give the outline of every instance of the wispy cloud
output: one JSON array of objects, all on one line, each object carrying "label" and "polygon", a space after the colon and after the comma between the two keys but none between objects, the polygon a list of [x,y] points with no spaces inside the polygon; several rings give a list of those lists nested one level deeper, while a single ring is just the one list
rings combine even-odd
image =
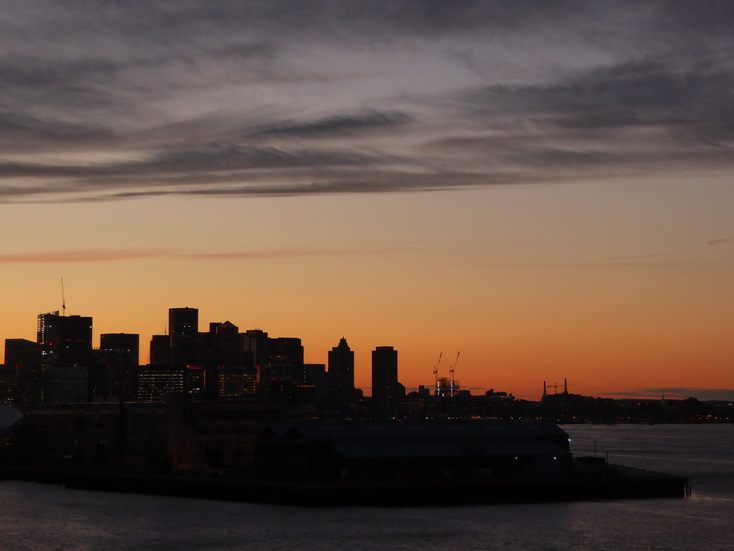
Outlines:
[{"label": "wispy cloud", "polygon": [[733,9],[729,4],[705,0],[694,3],[590,3],[579,0],[495,2],[330,2],[325,0],[221,3],[154,0],[141,9],[124,5],[59,5],[53,2],[13,3],[5,8],[0,30],[0,202],[110,200],[167,194],[236,195],[419,191],[571,179],[734,168],[734,66]]},{"label": "wispy cloud", "polygon": [[104,262],[137,259],[158,258],[188,260],[221,261],[254,260],[324,256],[385,254],[400,254],[416,251],[419,245],[396,247],[388,245],[383,246],[372,243],[365,243],[363,248],[354,248],[346,250],[320,248],[316,249],[289,249],[238,251],[204,252],[187,251],[178,249],[156,248],[105,249],[99,248],[4,254],[0,255],[0,264],[66,263],[85,262]]},{"label": "wispy cloud", "polygon": [[285,137],[313,138],[363,136],[371,131],[391,129],[407,124],[412,119],[406,114],[397,112],[395,113],[371,111],[352,115],[348,114],[336,114],[319,119],[303,121],[288,121],[281,123],[273,123],[268,126],[253,129],[252,135],[256,137],[264,137],[268,136]]},{"label": "wispy cloud", "polygon": [[104,249],[95,249],[40,252],[9,254],[0,255],[0,264],[35,263],[88,262],[102,262],[166,256],[170,256],[169,252],[163,249],[137,249],[108,250]]},{"label": "wispy cloud", "polygon": [[236,251],[217,253],[192,253],[166,249],[156,249],[134,248],[132,249],[93,249],[11,254],[0,255],[0,264],[59,263],[92,262],[103,262],[149,258],[176,258],[184,260],[250,260],[312,256],[319,256],[338,253],[334,251],[314,250],[316,251],[296,250],[266,251]]},{"label": "wispy cloud", "polygon": [[713,246],[717,246],[729,244],[734,243],[734,238],[720,238],[722,239],[718,239],[707,241],[707,245]]}]

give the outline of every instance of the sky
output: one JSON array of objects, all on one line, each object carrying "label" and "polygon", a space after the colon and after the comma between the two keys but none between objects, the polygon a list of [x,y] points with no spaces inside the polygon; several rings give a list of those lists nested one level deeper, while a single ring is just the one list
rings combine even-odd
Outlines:
[{"label": "sky", "polygon": [[95,347],[102,332],[140,333],[143,363],[151,335],[165,333],[168,307],[198,307],[201,330],[227,319],[244,330],[258,328],[275,337],[301,337],[307,362],[326,363],[328,351],[344,336],[356,354],[356,383],[369,394],[371,349],[393,345],[399,352],[399,378],[409,389],[434,383],[434,368],[476,394],[491,389],[539,400],[544,381],[588,396],[734,399],[734,3],[726,1],[370,1],[44,1],[0,0],[0,338],[35,338],[37,314],[62,309],[62,277],[67,313],[94,317]]}]

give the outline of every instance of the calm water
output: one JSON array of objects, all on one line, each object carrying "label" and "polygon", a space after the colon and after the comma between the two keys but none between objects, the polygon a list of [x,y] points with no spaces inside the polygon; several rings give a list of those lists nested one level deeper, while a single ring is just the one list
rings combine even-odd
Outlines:
[{"label": "calm water", "polygon": [[690,476],[694,494],[690,499],[642,500],[549,504],[435,508],[379,508],[307,509],[81,491],[30,483],[0,482],[0,549],[15,550],[223,550],[240,549],[287,550],[357,550],[388,549],[417,551],[501,549],[510,550],[734,550],[734,425],[706,426],[586,426],[564,426],[571,436],[575,455],[607,454],[611,462]]}]

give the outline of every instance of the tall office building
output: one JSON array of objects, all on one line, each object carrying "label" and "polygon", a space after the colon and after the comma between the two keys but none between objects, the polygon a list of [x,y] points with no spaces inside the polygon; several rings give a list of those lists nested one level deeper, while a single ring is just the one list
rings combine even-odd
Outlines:
[{"label": "tall office building", "polygon": [[165,366],[170,364],[171,354],[170,339],[169,335],[152,335],[149,347],[149,352],[150,364],[153,365]]},{"label": "tall office building", "polygon": [[272,381],[282,382],[290,384],[301,384],[304,380],[304,350],[300,338],[284,337],[279,337],[271,340],[271,346],[269,362],[269,376]]},{"label": "tall office building", "polygon": [[114,356],[117,363],[124,364],[127,366],[132,367],[139,365],[139,346],[140,336],[137,334],[115,333],[100,334],[100,351],[108,353],[108,356]]},{"label": "tall office building", "polygon": [[62,316],[57,312],[39,314],[37,340],[42,352],[42,362],[45,367],[56,366],[88,366],[93,362],[92,353],[92,317],[75,316]]},{"label": "tall office building", "polygon": [[377,413],[388,416],[394,413],[400,401],[405,395],[405,389],[398,381],[398,353],[393,347],[387,346],[376,347],[372,354],[372,393],[373,401]]},{"label": "tall office building", "polygon": [[327,378],[330,396],[340,405],[345,405],[354,402],[355,398],[354,377],[354,353],[350,348],[345,338],[343,336],[337,346],[332,348],[328,355],[328,369]]},{"label": "tall office building", "polygon": [[186,308],[169,308],[169,332],[171,357],[170,361],[171,365],[192,365],[198,363],[198,346],[199,342],[198,327],[198,309],[185,307]]},{"label": "tall office building", "polygon": [[209,363],[215,367],[226,366],[243,366],[244,335],[240,333],[237,326],[228,321],[222,323],[218,322],[211,322],[209,332],[207,336],[207,346],[209,359]]},{"label": "tall office building", "polygon": [[268,333],[259,329],[247,330],[243,335],[243,362],[246,367],[251,367],[257,370],[258,384],[263,387],[267,378],[267,366],[270,349],[271,340],[268,336]]},{"label": "tall office building", "polygon": [[17,390],[17,400],[24,405],[33,405],[41,403],[42,398],[41,385],[42,348],[37,342],[21,339],[5,339],[5,366],[14,370],[16,376]]},{"label": "tall office building", "polygon": [[217,397],[220,399],[226,399],[239,398],[256,395],[257,391],[257,372],[253,367],[235,366],[220,366],[217,370],[217,378],[218,386]]},{"label": "tall office building", "polygon": [[139,344],[140,338],[138,334],[113,333],[100,334],[100,347],[97,353],[100,366],[91,372],[92,378],[93,394],[95,398],[106,395],[121,400],[126,401],[134,399],[135,389],[135,373],[139,363]]}]

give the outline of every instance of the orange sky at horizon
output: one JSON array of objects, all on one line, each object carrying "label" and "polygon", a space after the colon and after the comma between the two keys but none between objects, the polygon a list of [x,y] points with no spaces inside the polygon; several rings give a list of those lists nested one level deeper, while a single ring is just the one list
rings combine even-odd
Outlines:
[{"label": "orange sky at horizon", "polygon": [[307,362],[322,363],[343,335],[356,353],[356,384],[370,386],[370,351],[386,344],[399,350],[399,380],[409,388],[433,384],[433,367],[442,352],[441,375],[460,351],[455,377],[475,393],[491,388],[538,400],[544,380],[583,395],[734,399],[734,110],[734,12],[723,2],[285,2],[148,2],[144,3],[88,3],[78,10],[57,2],[14,2],[0,19],[0,305],[0,338],[35,338],[37,314],[61,308],[60,278],[64,278],[68,313],[94,317],[95,346],[102,332],[140,333],[143,362],[151,335],[164,332],[169,307],[198,307],[202,331],[214,320],[302,339]]},{"label": "orange sky at horizon", "polygon": [[[433,369],[441,352],[440,376],[445,376],[460,351],[455,378],[475,395],[491,388],[533,401],[541,396],[543,381],[560,385],[568,378],[571,392],[593,396],[660,395],[655,389],[729,389],[734,355],[732,335],[734,242],[727,240],[729,189],[714,178],[706,183],[706,203],[719,196],[701,220],[685,180],[637,185],[621,182],[504,187],[465,191],[307,198],[207,199],[166,199],[166,211],[153,200],[74,206],[74,220],[65,217],[66,205],[7,205],[0,229],[15,236],[11,251],[0,257],[5,308],[0,320],[0,337],[35,339],[36,314],[61,307],[60,277],[64,278],[68,313],[94,317],[95,347],[101,332],[141,333],[141,362],[146,362],[150,335],[164,332],[169,307],[198,307],[201,332],[213,321],[231,321],[243,330],[261,328],[273,336],[301,337],[307,362],[326,363],[327,351],[345,336],[356,355],[356,386],[370,387],[370,351],[377,346],[394,346],[399,352],[399,379],[409,388],[433,385]],[[132,224],[122,216],[135,209],[138,229],[124,233],[119,226]],[[42,236],[33,233],[39,216],[53,232]],[[667,204],[661,210],[653,200],[664,184]],[[609,186],[615,185],[620,198],[610,202]]]}]

